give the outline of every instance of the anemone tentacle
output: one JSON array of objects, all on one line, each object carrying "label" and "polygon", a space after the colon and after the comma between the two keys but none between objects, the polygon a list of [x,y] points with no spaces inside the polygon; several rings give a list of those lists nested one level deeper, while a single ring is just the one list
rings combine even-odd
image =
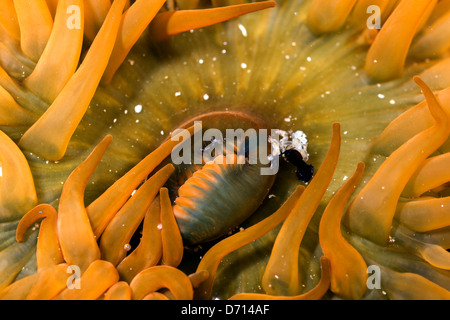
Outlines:
[{"label": "anemone tentacle", "polygon": [[20,215],[24,214],[19,212],[25,208],[27,211],[36,204],[37,198],[34,181],[30,168],[25,157],[20,150],[6,134],[0,131],[0,162],[2,166],[2,173],[0,181],[1,192],[0,195],[0,203],[1,209],[0,220],[6,221],[11,220]]},{"label": "anemone tentacle", "polygon": [[337,294],[348,299],[361,299],[367,288],[367,266],[363,258],[356,249],[351,246],[342,236],[340,227],[342,214],[352,193],[358,184],[364,172],[365,163],[358,163],[356,171],[336,194],[328,204],[321,218],[319,229],[319,238],[324,255],[330,260],[331,268],[331,285],[330,289]]},{"label": "anemone tentacle", "polygon": [[[55,19],[53,28],[47,44],[38,61],[31,75],[26,78],[23,83],[27,88],[51,104],[62,90],[77,68],[81,53],[84,31],[83,27],[84,17],[84,6],[82,0],[70,1],[58,1],[58,8]],[[80,23],[80,27],[67,28],[67,10],[71,5],[80,8],[80,15],[78,23]]]},{"label": "anemone tentacle", "polygon": [[300,245],[308,225],[318,206],[328,185],[331,180],[339,158],[341,140],[339,123],[333,123],[333,133],[329,151],[323,163],[313,179],[305,190],[300,199],[296,204],[292,214],[288,216],[282,227],[272,250],[271,256],[265,271],[262,284],[267,292],[274,295],[297,295],[299,292],[299,283],[298,257]]},{"label": "anemone tentacle", "polygon": [[159,190],[165,183],[173,171],[173,166],[169,164],[156,173],[141,186],[137,191],[115,215],[103,232],[100,242],[100,247],[102,254],[102,258],[116,265],[126,256],[127,250],[123,247],[128,244],[133,234],[134,234]]},{"label": "anemone tentacle", "polygon": [[[427,100],[430,112],[435,120],[435,125],[424,131],[416,135],[398,149],[392,153],[390,157],[383,163],[378,171],[366,186],[358,195],[352,203],[348,212],[347,221],[349,227],[352,231],[368,238],[377,243],[387,243],[397,203],[402,191],[411,177],[423,161],[446,141],[450,133],[449,118],[432,92],[420,78],[416,78],[417,83],[422,89]],[[381,200],[374,201],[370,194],[377,191]],[[387,172],[391,173],[389,177],[384,176]],[[400,164],[403,169],[397,169]]]},{"label": "anemone tentacle", "polygon": [[331,267],[328,260],[325,256],[321,258],[321,273],[320,282],[311,290],[305,293],[299,295],[293,296],[284,296],[276,295],[274,296],[262,294],[251,294],[245,293],[237,294],[231,297],[230,296],[230,300],[318,300],[322,298],[327,291],[329,287],[331,279]]},{"label": "anemone tentacle", "polygon": [[[98,85],[105,69],[116,39],[118,28],[116,21],[121,15],[125,4],[125,0],[116,0],[112,6],[100,31],[83,61],[81,65],[49,108],[26,132],[20,140],[19,145],[23,148],[42,156],[47,159],[56,161],[61,159],[64,155],[70,140],[73,134],[86,111]],[[56,136],[52,134],[53,130],[57,130],[60,133]]]},{"label": "anemone tentacle", "polygon": [[59,243],[57,223],[58,220],[57,215],[57,211],[52,206],[45,204],[41,204],[32,209],[23,216],[18,225],[16,231],[16,240],[20,242],[24,241],[26,230],[34,223],[38,220],[43,218],[43,219],[40,225],[39,234],[36,251],[37,266],[38,270],[47,268],[59,264],[63,262],[63,258]]},{"label": "anemone tentacle", "polygon": [[39,0],[31,2],[20,0],[14,0],[14,4],[20,28],[21,40],[20,42],[23,53],[36,62],[40,59],[39,58],[44,50],[51,33],[53,26],[53,20],[45,0]]},{"label": "anemone tentacle", "polygon": [[[421,22],[426,21],[427,16],[429,16],[437,1],[431,0],[426,0],[422,1],[417,1],[413,7],[406,1],[401,1],[388,19],[373,43],[367,55],[365,68],[369,74],[379,80],[384,81],[400,75],[403,71],[405,60],[412,41],[418,29]],[[395,34],[397,38],[394,42],[391,34]],[[404,23],[399,24],[400,20]]]},{"label": "anemone tentacle", "polygon": [[123,259],[117,267],[120,277],[128,283],[141,271],[150,267],[157,265],[162,256],[162,243],[159,226],[161,221],[160,217],[161,207],[160,209],[159,197],[155,197],[155,198],[145,214],[142,231],[142,236],[138,246],[128,255]]},{"label": "anemone tentacle", "polygon": [[102,141],[92,152],[87,159],[78,166],[69,177],[66,182],[63,189],[58,209],[58,219],[57,226],[61,249],[65,260],[72,265],[78,265],[83,272],[93,261],[100,259],[100,251],[87,214],[84,203],[84,191],[89,179],[93,173],[112,140],[112,136],[107,136]]}]

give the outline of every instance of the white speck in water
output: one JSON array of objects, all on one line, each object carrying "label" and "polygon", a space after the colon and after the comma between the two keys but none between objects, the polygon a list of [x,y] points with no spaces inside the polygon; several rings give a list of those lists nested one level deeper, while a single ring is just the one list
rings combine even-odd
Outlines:
[{"label": "white speck in water", "polygon": [[247,31],[245,27],[241,24],[239,24],[238,27],[244,37],[247,37]]},{"label": "white speck in water", "polygon": [[307,57],[306,61],[307,60],[309,62],[313,61],[312,60],[312,58],[311,57]]},{"label": "white speck in water", "polygon": [[162,129],[160,133],[162,134],[160,135],[164,135],[164,131]]},{"label": "white speck in water", "polygon": [[392,105],[396,104],[396,101],[392,99],[388,102]]},{"label": "white speck in water", "polygon": [[179,92],[175,92],[175,96],[177,97],[181,95],[181,92],[177,91]]},{"label": "white speck in water", "polygon": [[125,244],[124,246],[124,250],[128,251],[131,250],[131,245],[129,244]]},{"label": "white speck in water", "polygon": [[383,99],[386,97],[382,94],[378,94],[378,98]]},{"label": "white speck in water", "polygon": [[0,176],[1,178],[3,173],[2,172],[2,167],[0,167]]},{"label": "white speck in water", "polygon": [[157,228],[160,230],[162,230],[163,227],[161,223],[159,224],[158,224]]},{"label": "white speck in water", "polygon": [[209,99],[209,95],[208,94],[204,94],[203,98],[205,101]]},{"label": "white speck in water", "polygon": [[141,113],[143,108],[144,107],[140,104],[139,104],[134,107],[136,108],[134,108],[136,113]]},{"label": "white speck in water", "polygon": [[247,68],[247,64],[245,63],[241,63],[241,67],[242,69],[246,69]]},{"label": "white speck in water", "polygon": [[343,181],[346,181],[348,178],[348,176],[344,176]]}]

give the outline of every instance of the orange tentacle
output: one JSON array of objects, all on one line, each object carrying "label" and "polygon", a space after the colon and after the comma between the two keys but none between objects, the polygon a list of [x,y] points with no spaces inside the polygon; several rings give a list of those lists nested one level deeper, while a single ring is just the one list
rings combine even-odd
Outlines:
[{"label": "orange tentacle", "polygon": [[27,160],[21,151],[13,141],[2,131],[0,131],[0,161],[2,169],[2,174],[0,178],[0,220],[9,221],[21,218],[24,213],[37,204],[37,196],[33,178]]},{"label": "orange tentacle", "polygon": [[349,199],[362,176],[364,169],[364,163],[358,163],[357,169],[353,175],[335,195],[328,204],[321,218],[319,229],[319,239],[324,254],[329,260],[331,264],[331,290],[335,293],[347,299],[361,299],[367,288],[367,266],[363,258],[356,249],[345,240],[341,233],[341,218]]},{"label": "orange tentacle", "polygon": [[175,298],[179,300],[192,300],[193,296],[193,290],[192,285],[188,277],[181,271],[173,267],[167,266],[154,266],[139,273],[133,280],[130,285],[133,292],[133,299],[137,300],[141,300],[150,293],[155,292],[161,288],[165,288],[169,289]]},{"label": "orange tentacle", "polygon": [[162,261],[164,265],[176,267],[180,264],[182,259],[184,250],[183,246],[183,242],[180,231],[175,218],[169,196],[167,188],[161,188],[160,191],[161,217],[160,216],[162,228],[161,230],[162,246]]},{"label": "orange tentacle", "polygon": [[[123,8],[125,4],[125,0],[116,0],[111,7],[111,9],[98,35],[91,46],[81,65],[65,86],[53,103],[35,124],[27,130],[20,140],[19,145],[23,148],[48,160],[60,160],[64,155],[72,136],[85,113],[91,100],[94,95],[107,64],[116,39],[119,26],[117,22],[122,13]],[[58,135],[53,133],[58,131]]]},{"label": "orange tentacle", "polygon": [[153,200],[157,194],[159,189],[163,186],[174,170],[173,165],[168,164],[145,182],[114,217],[108,225],[101,237],[100,243],[100,247],[102,255],[102,259],[109,261],[115,266],[126,256],[127,250],[123,247],[130,242],[132,236],[139,226]]},{"label": "orange tentacle", "polygon": [[[47,101],[51,103],[62,90],[75,71],[78,65],[83,41],[83,21],[84,19],[83,0],[61,0],[58,4],[58,8],[53,29],[48,42],[32,74],[23,82],[26,87]],[[72,5],[80,9],[79,15],[80,25],[73,28],[68,28],[68,15],[67,11]]]},{"label": "orange tentacle", "polygon": [[118,281],[119,277],[117,271],[111,263],[101,260],[97,260],[92,262],[80,278],[80,289],[67,288],[55,297],[56,300],[94,300],[99,298],[111,287]]},{"label": "orange tentacle", "polygon": [[435,121],[434,125],[413,137],[392,153],[389,157],[380,167],[376,173],[353,201],[347,213],[346,220],[348,225],[352,231],[373,241],[383,245],[387,243],[391,229],[392,222],[400,195],[408,181],[423,161],[446,141],[450,133],[449,118],[429,87],[419,78],[415,76],[415,80],[422,89],[428,103],[429,109]]},{"label": "orange tentacle", "polygon": [[161,231],[158,227],[160,224],[160,204],[159,197],[155,197],[155,198],[147,211],[145,215],[143,226],[142,235],[138,247],[123,259],[117,267],[117,269],[121,278],[129,283],[139,272],[145,269],[156,265],[161,260],[162,252]]},{"label": "orange tentacle", "polygon": [[56,296],[67,287],[67,280],[69,276],[67,272],[68,264],[59,264],[42,270],[38,272],[38,276],[37,280],[34,284],[26,298],[28,300],[48,300],[52,299]]},{"label": "orange tentacle", "polygon": [[47,4],[44,0],[36,0],[32,1],[22,0],[14,0],[14,3],[17,14],[20,27],[21,41],[21,47],[23,52],[33,61],[38,61],[46,45],[51,33],[53,26],[53,20]]},{"label": "orange tentacle", "polygon": [[307,227],[331,181],[335,169],[338,161],[340,150],[340,125],[334,122],[330,148],[322,164],[317,173],[307,187],[292,211],[285,221],[274,243],[273,250],[264,274],[262,284],[266,292],[276,295],[297,295],[299,291],[299,283],[298,278],[299,274],[298,265],[298,260],[299,248]]},{"label": "orange tentacle", "polygon": [[131,300],[132,296],[132,291],[128,283],[123,281],[120,281],[115,284],[105,293],[104,300]]},{"label": "orange tentacle", "polygon": [[232,296],[229,300],[317,300],[321,299],[328,290],[330,285],[331,277],[331,271],[332,271],[329,260],[325,257],[321,257],[321,278],[318,284],[311,290],[303,294],[292,296],[278,296],[262,294],[243,293]]},{"label": "orange tentacle", "polygon": [[138,0],[123,14],[117,39],[107,68],[103,76],[102,81],[104,84],[108,84],[112,79],[116,71],[121,65],[133,46],[161,8],[165,1],[166,0]]},{"label": "orange tentacle", "polygon": [[154,19],[150,25],[150,36],[156,41],[164,41],[168,39],[172,36],[179,33],[208,26],[225,21],[252,12],[276,6],[276,1],[262,1],[264,2],[250,3],[210,9],[196,10],[168,11],[160,14]]},{"label": "orange tentacle", "polygon": [[[174,148],[179,144],[178,135],[168,140],[142,160],[118,180],[86,208],[95,234],[98,238],[100,236],[112,218],[128,199],[131,194],[138,186],[164,159],[169,156]],[[195,129],[192,127],[186,130],[192,135]]]},{"label": "orange tentacle", "polygon": [[21,218],[16,230],[16,240],[20,242],[24,240],[25,233],[28,228],[39,219],[45,219],[41,222],[37,246],[36,255],[38,270],[50,267],[62,263],[64,260],[59,243],[57,227],[57,212],[53,207],[47,204],[41,204],[32,209]]},{"label": "orange tentacle", "polygon": [[83,272],[94,260],[100,259],[100,251],[87,214],[84,203],[84,192],[87,182],[100,161],[104,153],[112,140],[112,136],[107,135],[92,152],[72,173],[68,178],[63,188],[59,204],[58,221],[58,231],[61,247],[65,261],[71,265],[78,265]]}]

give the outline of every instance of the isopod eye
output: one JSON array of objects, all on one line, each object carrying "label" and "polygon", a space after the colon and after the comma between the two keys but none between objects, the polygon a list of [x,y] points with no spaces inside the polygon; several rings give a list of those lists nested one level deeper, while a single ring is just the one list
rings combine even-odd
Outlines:
[{"label": "isopod eye", "polygon": [[297,169],[296,174],[297,178],[305,183],[307,183],[312,179],[314,171],[314,167],[312,165],[306,164],[302,159],[302,161],[301,165],[297,166]]},{"label": "isopod eye", "polygon": [[[204,152],[208,152],[207,156],[213,156],[213,161],[198,163],[174,165],[176,170],[167,185],[174,203],[173,209],[185,244],[192,245],[212,240],[227,234],[248,218],[260,205],[271,189],[275,176],[262,174],[261,168],[269,168],[270,163],[264,164],[260,159],[255,163],[250,161],[253,155],[257,154],[259,143],[265,143],[266,150],[271,150],[266,140],[260,139],[258,133],[260,128],[265,128],[260,121],[256,121],[250,116],[232,112],[219,112],[203,116],[191,121],[187,126],[195,121],[201,121],[202,129],[200,134],[207,132],[212,133],[214,129],[222,133],[222,138],[214,137],[215,144],[211,147],[211,137],[204,134],[204,143],[199,147]],[[229,135],[230,131],[247,133],[239,144],[239,139],[230,139]],[[190,142],[192,155],[196,152],[195,137]],[[231,145],[234,152],[230,155],[225,147]]]},{"label": "isopod eye", "polygon": [[314,168],[313,166],[306,163],[303,159],[302,155],[297,150],[293,149],[287,149],[282,155],[285,160],[295,166],[297,168],[296,173],[297,178],[305,183],[308,183],[312,178],[314,172]]}]

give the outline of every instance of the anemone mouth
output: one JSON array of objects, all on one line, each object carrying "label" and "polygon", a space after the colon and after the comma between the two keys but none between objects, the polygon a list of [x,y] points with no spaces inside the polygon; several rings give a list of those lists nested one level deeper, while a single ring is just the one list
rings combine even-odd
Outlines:
[{"label": "anemone mouth", "polygon": [[[145,179],[149,172],[132,169],[152,151],[167,156],[167,147],[159,147],[166,134],[187,118],[191,121],[222,117],[222,109],[249,119],[249,127],[258,116],[263,123],[294,130],[300,127],[310,135],[312,162],[316,165],[326,160],[329,168],[303,191],[291,170],[282,170],[276,177],[270,196],[244,226],[248,232],[240,232],[218,243],[201,262],[198,271],[189,283],[184,274],[166,266],[158,266],[124,286],[127,298],[133,289],[144,299],[141,284],[148,280],[176,291],[169,278],[194,289],[196,297],[230,297],[236,293],[257,292],[265,295],[237,295],[242,298],[343,298],[449,298],[449,236],[446,181],[430,181],[439,176],[448,176],[448,164],[443,157],[424,159],[450,150],[444,113],[449,114],[448,39],[448,1],[421,1],[414,7],[406,1],[380,1],[382,27],[380,31],[366,30],[366,1],[278,1],[276,9],[215,26],[178,35],[162,45],[153,41],[174,35],[164,31],[170,19],[183,23],[180,17],[203,18],[201,12],[170,12],[156,18],[148,33],[158,36],[151,39],[145,33],[126,57],[130,42],[124,41],[122,48],[113,48],[117,20],[126,1],[115,0],[101,40],[88,49],[108,48],[116,52],[109,67],[106,50],[94,50],[61,97],[57,105],[69,105],[77,116],[72,126],[65,127],[66,121],[57,121],[62,112],[40,118],[61,86],[43,86],[50,81],[64,79],[47,77],[36,68],[35,79],[23,80],[31,74],[39,56],[32,27],[38,19],[46,25],[39,33],[51,30],[50,18],[57,14],[54,1],[35,1],[37,14],[24,20],[24,11],[15,10],[23,1],[6,2],[9,14],[23,18],[20,26],[0,18],[2,37],[0,79],[3,110],[0,159],[3,171],[1,176],[1,258],[9,263],[1,264],[0,288],[17,279],[2,295],[19,288],[23,298],[29,293],[23,291],[35,283],[37,290],[29,294],[36,296],[51,271],[63,277],[66,262],[73,261],[70,253],[64,261],[52,250],[60,264],[50,271],[38,270],[34,255],[37,231],[17,242],[14,238],[19,218],[38,202],[60,205],[61,190],[66,183],[77,190],[78,200],[82,198],[80,175],[68,179],[72,172],[87,174],[78,167],[84,158],[93,169],[90,152],[96,144],[96,158],[110,141],[109,133],[115,137],[86,190],[87,209],[80,201],[75,202],[79,212],[88,212],[77,221],[87,235],[101,236],[104,227],[92,212],[100,195],[129,171]],[[75,260],[79,258],[87,278],[104,274],[90,297],[97,298],[111,286],[108,298],[118,291],[117,272],[123,274],[130,260],[116,268],[103,260],[119,261],[127,246],[112,235],[117,230],[111,227],[100,247],[92,238],[84,244],[90,249],[83,255],[74,249]],[[180,240],[170,215],[167,190],[149,188],[150,182],[142,192],[159,193],[160,204],[152,203],[150,228],[156,229],[158,213],[163,213],[175,241],[166,234],[163,239],[173,255],[159,256],[161,248],[139,257],[158,264],[162,261],[176,265],[180,257]],[[112,4],[106,0],[98,8],[99,20],[87,22],[86,36],[93,41]],[[369,265],[379,267],[383,291],[365,286]],[[125,26],[137,16],[144,26],[149,17],[139,14],[143,1],[137,0],[123,17]],[[121,191],[107,199],[130,197],[124,190],[133,189],[142,181],[127,182],[113,188]],[[271,0],[256,4],[232,7],[232,16],[246,8],[266,8],[275,5]],[[335,121],[339,121],[343,130],[341,160],[336,167],[338,145]],[[285,254],[281,249],[289,250],[289,272],[279,274],[279,258]],[[51,227],[54,208],[38,206],[22,223],[44,210]],[[76,78],[83,83],[88,80],[93,99],[78,93]],[[71,232],[67,219],[62,239],[67,252],[67,238],[77,238],[84,232]],[[151,177],[161,186],[172,169],[168,166]],[[410,79],[418,73],[430,87],[420,83],[427,101]],[[413,184],[418,182],[430,187],[429,200]],[[188,290],[164,297],[193,297],[193,292]],[[78,44],[84,33],[79,32],[73,37],[60,37]],[[346,202],[351,203],[341,227],[340,218]],[[130,258],[150,250],[144,246],[131,252]],[[61,211],[63,217],[69,208],[66,191]],[[66,46],[74,50],[72,63],[78,67],[77,46]],[[291,232],[292,226],[301,226],[301,237]],[[57,241],[50,234],[49,248],[55,249]],[[103,73],[102,66],[107,67],[101,86],[97,84]],[[39,235],[40,247],[45,248],[44,235]],[[110,240],[116,249],[107,252]],[[326,153],[332,139],[331,157]],[[147,298],[156,298],[159,293],[150,293]],[[372,141],[387,124],[386,131]],[[66,292],[58,297],[74,298]],[[342,251],[347,260],[334,254]],[[59,41],[49,41],[57,49]],[[427,172],[431,180],[419,175]],[[187,2],[178,0],[181,9]],[[77,109],[75,101],[83,101]],[[357,161],[366,162],[365,169]]]},{"label": "anemone mouth", "polygon": [[216,128],[220,130],[227,129],[237,129],[239,128],[245,130],[249,128],[257,129],[270,129],[268,124],[267,119],[263,119],[261,115],[239,111],[226,111],[216,111],[204,113],[194,116],[177,126],[177,128],[187,128],[194,125],[194,122],[197,121],[204,123],[206,128]]}]

